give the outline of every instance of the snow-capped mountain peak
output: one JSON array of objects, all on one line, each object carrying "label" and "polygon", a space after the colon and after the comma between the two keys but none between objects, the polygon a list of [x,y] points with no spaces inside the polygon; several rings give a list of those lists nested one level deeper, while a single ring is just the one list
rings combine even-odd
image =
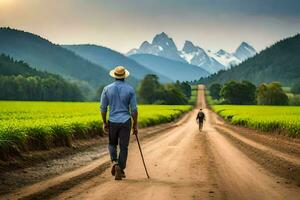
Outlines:
[{"label": "snow-capped mountain peak", "polygon": [[220,57],[225,56],[227,58],[229,58],[233,55],[231,54],[226,51],[222,49],[221,49],[215,54]]},{"label": "snow-capped mountain peak", "polygon": [[177,51],[177,48],[172,38],[168,37],[169,36],[165,33],[163,32],[159,34],[158,34],[153,38],[152,45],[157,45],[162,47],[163,48],[169,48],[175,51]]},{"label": "snow-capped mountain peak", "polygon": [[135,49],[131,50],[127,53],[127,55],[140,54],[150,54],[163,57],[170,59],[179,61],[184,62],[188,62],[180,56],[180,53],[177,48],[172,38],[170,38],[165,32],[161,32],[163,33],[157,34],[153,39],[151,44],[147,41],[146,41],[142,43],[139,49]]},{"label": "snow-capped mountain peak", "polygon": [[230,53],[223,49],[221,49],[217,52],[212,52],[214,51],[204,49],[194,44],[190,41],[185,41],[184,45],[181,51],[177,49],[176,45],[172,38],[168,36],[165,32],[161,32],[163,33],[157,34],[153,39],[151,44],[147,41],[142,43],[139,49],[133,49],[128,52],[127,55],[140,54],[150,54],[163,57],[177,61],[186,62],[200,67],[211,73],[214,73],[222,69],[227,69],[233,66],[238,64],[248,58],[253,56],[257,53],[254,48],[246,42],[242,42],[241,44],[234,53]]},{"label": "snow-capped mountain peak", "polygon": [[139,50],[140,49],[148,49],[151,45],[148,41],[144,41],[140,46]]},{"label": "snow-capped mountain peak", "polygon": [[198,46],[195,46],[192,42],[188,41],[185,41],[185,43],[181,52],[181,57],[183,58],[189,63],[200,67],[211,73],[216,73],[214,72],[221,70],[219,69],[224,69],[224,66],[210,56],[208,54],[204,49]]},{"label": "snow-capped mountain peak", "polygon": [[190,41],[185,41],[182,51],[186,53],[196,52],[197,51],[199,47],[197,47]]},{"label": "snow-capped mountain peak", "polygon": [[236,50],[234,54],[236,57],[242,61],[243,61],[249,58],[249,57],[253,57],[257,52],[256,51],[252,46],[245,42],[242,42],[238,48]]},{"label": "snow-capped mountain peak", "polygon": [[214,53],[210,52],[209,55],[215,59],[220,63],[225,66],[225,69],[227,69],[231,67],[232,66],[236,65],[240,63],[240,60],[237,58],[232,54],[222,49],[221,48],[218,52]]},{"label": "snow-capped mountain peak", "polygon": [[251,49],[252,51],[256,51],[255,50],[252,46],[247,43],[248,42],[243,41],[240,45],[239,47],[243,47]]}]

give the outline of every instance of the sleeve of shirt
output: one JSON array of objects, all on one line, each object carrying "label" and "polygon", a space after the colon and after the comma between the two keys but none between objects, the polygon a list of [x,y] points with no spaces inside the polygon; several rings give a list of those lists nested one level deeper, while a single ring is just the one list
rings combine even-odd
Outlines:
[{"label": "sleeve of shirt", "polygon": [[101,112],[107,112],[108,102],[108,100],[106,92],[106,88],[104,88],[101,95],[100,104],[100,108]]},{"label": "sleeve of shirt", "polygon": [[137,112],[137,104],[135,92],[133,89],[131,95],[130,99],[130,103],[131,113],[133,113]]}]

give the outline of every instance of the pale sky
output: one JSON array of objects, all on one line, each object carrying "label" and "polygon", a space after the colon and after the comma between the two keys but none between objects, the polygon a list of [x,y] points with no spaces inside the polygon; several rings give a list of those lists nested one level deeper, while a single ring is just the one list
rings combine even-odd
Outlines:
[{"label": "pale sky", "polygon": [[258,50],[262,49],[276,41],[300,32],[300,0],[294,0],[184,0],[179,1],[173,0],[0,0],[0,27],[8,26],[37,34],[57,44],[73,44],[88,43],[102,45],[124,53],[133,48],[137,47],[145,40],[151,41],[155,34],[165,32],[173,38],[180,49],[186,39],[202,47],[216,51],[222,48],[232,52],[243,41],[248,42]]}]

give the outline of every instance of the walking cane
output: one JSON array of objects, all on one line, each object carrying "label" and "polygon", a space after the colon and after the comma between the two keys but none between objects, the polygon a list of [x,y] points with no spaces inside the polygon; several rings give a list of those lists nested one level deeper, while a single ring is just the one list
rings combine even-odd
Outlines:
[{"label": "walking cane", "polygon": [[146,165],[144,159],[143,155],[139,141],[138,136],[137,134],[134,134],[136,138],[140,152],[142,159],[146,174],[148,179],[150,178],[149,174],[148,173]]}]

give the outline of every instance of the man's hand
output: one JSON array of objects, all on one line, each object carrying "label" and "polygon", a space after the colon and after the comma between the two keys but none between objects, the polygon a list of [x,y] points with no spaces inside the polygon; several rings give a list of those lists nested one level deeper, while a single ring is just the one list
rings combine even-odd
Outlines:
[{"label": "man's hand", "polygon": [[138,130],[137,126],[133,126],[133,134],[136,135],[138,134]]},{"label": "man's hand", "polygon": [[109,129],[109,126],[107,122],[106,117],[107,113],[105,112],[101,112],[102,119],[103,123],[103,129],[104,133],[108,133]]},{"label": "man's hand", "polygon": [[109,132],[109,126],[107,122],[103,122],[103,130],[106,134],[107,133]]},{"label": "man's hand", "polygon": [[138,112],[137,111],[132,114],[133,124],[133,134],[137,135],[138,133],[138,120],[137,122],[138,116]]}]

